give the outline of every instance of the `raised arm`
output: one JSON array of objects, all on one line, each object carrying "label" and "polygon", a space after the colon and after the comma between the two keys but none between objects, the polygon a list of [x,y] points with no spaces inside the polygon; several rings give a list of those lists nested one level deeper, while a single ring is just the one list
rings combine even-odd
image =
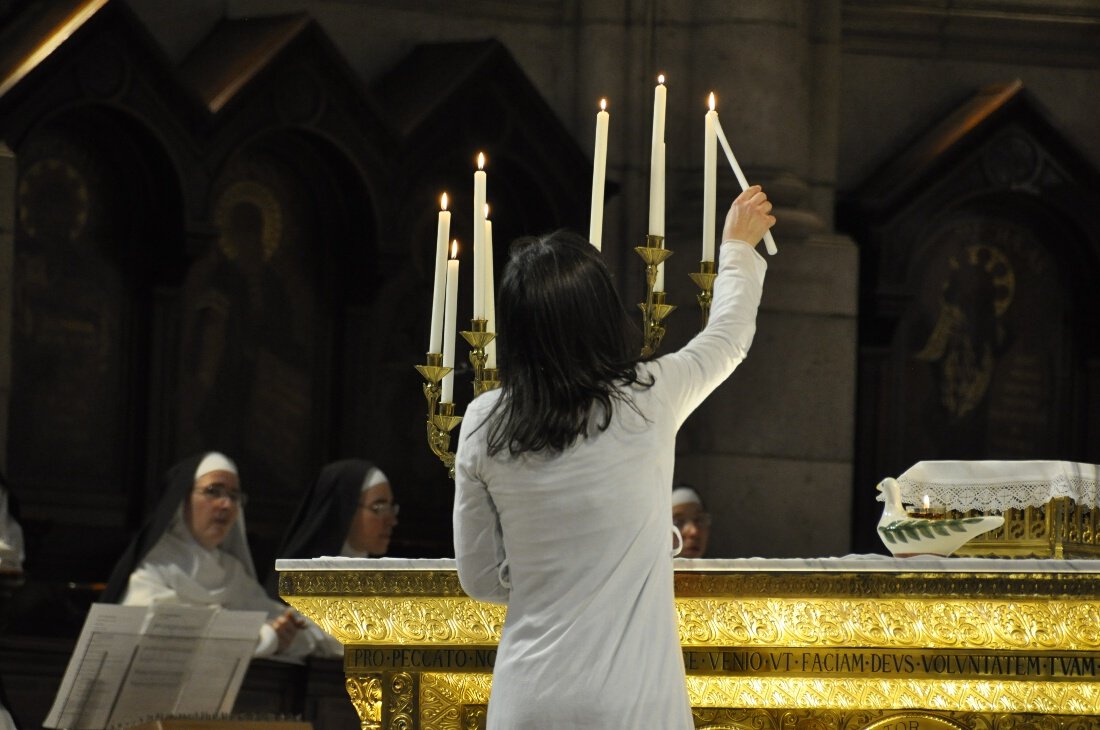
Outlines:
[{"label": "raised arm", "polygon": [[734,200],[726,216],[710,315],[707,327],[680,350],[656,360],[658,386],[669,400],[679,427],[693,410],[725,379],[746,356],[754,335],[756,318],[767,264],[755,250],[764,232],[776,222],[770,213],[772,206],[759,186],[751,186]]}]

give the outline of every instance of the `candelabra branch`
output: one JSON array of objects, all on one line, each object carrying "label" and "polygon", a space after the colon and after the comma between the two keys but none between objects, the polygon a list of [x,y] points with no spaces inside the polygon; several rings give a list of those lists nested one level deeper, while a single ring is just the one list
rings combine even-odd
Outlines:
[{"label": "candelabra branch", "polygon": [[713,294],[713,285],[716,277],[714,261],[700,261],[700,272],[691,272],[689,275],[701,291],[696,295],[701,311],[701,327],[705,328],[709,319],[710,310]]},{"label": "candelabra branch", "polygon": [[426,426],[428,444],[432,451],[446,465],[450,477],[454,479],[454,470],[455,454],[449,450],[450,444],[450,433],[462,419],[458,416],[453,416],[454,404],[450,402],[440,403],[441,382],[444,377],[452,372],[452,368],[442,366],[442,355],[438,353],[427,353],[426,364],[414,366],[424,378],[423,391],[428,407]]},{"label": "candelabra branch", "polygon": [[665,291],[655,291],[658,266],[674,253],[664,247],[664,236],[646,235],[646,245],[634,248],[645,264],[646,284],[646,301],[638,304],[643,314],[643,344],[641,352],[643,357],[649,357],[657,351],[665,333],[664,320],[676,307],[665,302]]}]

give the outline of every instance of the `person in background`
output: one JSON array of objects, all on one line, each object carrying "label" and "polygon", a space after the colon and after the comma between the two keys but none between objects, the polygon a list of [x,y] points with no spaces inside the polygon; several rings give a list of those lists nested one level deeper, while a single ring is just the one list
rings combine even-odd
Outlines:
[{"label": "person in background", "polygon": [[6,479],[0,471],[0,570],[15,572],[21,571],[24,558],[24,543],[22,529],[9,508],[8,489]]},{"label": "person in background", "polygon": [[672,522],[681,535],[682,547],[677,557],[686,558],[700,558],[705,557],[708,545],[711,520],[698,493],[689,485],[681,484],[672,490]]},{"label": "person in background", "polygon": [[[276,554],[277,558],[302,559],[325,557],[372,557],[384,555],[388,550],[393,530],[396,526],[399,507],[394,501],[393,491],[386,475],[371,462],[361,459],[346,459],[326,465],[304,496]],[[308,622],[308,629],[313,635],[317,644],[314,654],[338,658],[343,655],[342,645],[324,632],[312,622]],[[272,569],[266,587],[270,597],[278,598],[278,574]]]},{"label": "person in background", "polygon": [[265,611],[269,618],[262,627],[253,656],[279,655],[299,659],[311,653],[316,645],[309,633],[300,631],[305,621],[281,602],[271,599],[258,581],[246,538],[243,511],[245,498],[235,464],[222,453],[210,452],[183,460],[166,473],[166,489],[150,519],[116,565],[100,601],[142,606],[166,603],[219,607],[235,610]]},{"label": "person in background", "polygon": [[[4,474],[0,471],[0,570],[15,575],[21,573],[24,558],[23,535],[21,527],[9,510],[8,495],[8,486]],[[16,724],[5,706],[6,698],[1,681],[0,683],[0,730],[16,730]],[[0,596],[6,601],[7,596]]]}]

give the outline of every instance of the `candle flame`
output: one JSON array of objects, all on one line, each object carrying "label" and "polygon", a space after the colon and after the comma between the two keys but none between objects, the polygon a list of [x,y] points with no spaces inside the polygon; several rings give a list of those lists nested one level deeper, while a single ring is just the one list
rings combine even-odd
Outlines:
[{"label": "candle flame", "polygon": [[665,75],[663,73],[658,75],[658,84],[664,84],[666,79]]},{"label": "candle flame", "polygon": [[490,207],[486,202],[483,207],[483,214],[485,219],[489,219],[489,211]]},{"label": "candle flame", "polygon": [[485,156],[483,152],[479,152],[478,157],[478,169],[483,171],[485,163]]},{"label": "candle flame", "polygon": [[606,110],[607,106],[607,102],[606,98],[601,98],[600,103],[600,107],[601,111],[602,111]]},{"label": "candle flame", "polygon": [[926,511],[930,509],[930,499],[929,495],[924,495],[923,498],[923,507]]},{"label": "candle flame", "polygon": [[451,246],[451,252],[450,259],[457,259],[458,251],[458,244],[457,239],[453,239]]},{"label": "candle flame", "polygon": [[448,206],[448,197],[446,192],[444,192],[441,197],[441,210],[446,211]]},{"label": "candle flame", "polygon": [[715,96],[712,91],[709,95],[709,98],[708,102],[710,111],[714,111],[716,106]]}]

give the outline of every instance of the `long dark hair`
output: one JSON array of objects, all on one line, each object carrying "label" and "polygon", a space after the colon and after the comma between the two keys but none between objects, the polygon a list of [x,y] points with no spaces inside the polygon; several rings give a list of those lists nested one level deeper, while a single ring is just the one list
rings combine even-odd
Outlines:
[{"label": "long dark hair", "polygon": [[497,330],[502,394],[488,417],[488,452],[494,455],[506,449],[513,456],[528,452],[561,452],[587,434],[591,418],[596,418],[601,432],[609,426],[615,399],[635,407],[624,387],[637,384],[647,388],[653,381],[641,382],[636,369],[640,338],[618,295],[603,260],[589,241],[569,231],[559,231],[545,236],[522,238],[513,243],[497,296]]}]

